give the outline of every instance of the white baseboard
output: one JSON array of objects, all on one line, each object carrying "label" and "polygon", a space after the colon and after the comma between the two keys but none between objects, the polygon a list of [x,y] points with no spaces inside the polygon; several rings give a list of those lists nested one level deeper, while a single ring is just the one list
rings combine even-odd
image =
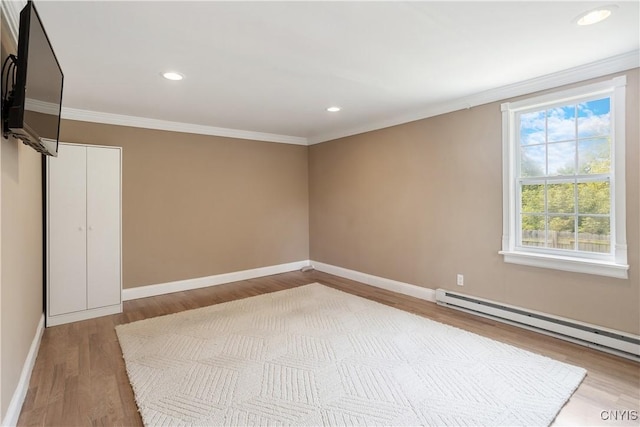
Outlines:
[{"label": "white baseboard", "polygon": [[122,297],[124,301],[195,289],[223,284],[293,271],[297,270],[310,265],[309,259],[295,262],[246,270],[203,277],[183,280],[132,288],[123,289],[122,293]]},{"label": "white baseboard", "polygon": [[42,336],[44,331],[45,317],[43,313],[38,324],[35,335],[32,342],[21,373],[19,381],[8,407],[6,415],[2,422],[2,426],[16,426],[28,389],[31,376],[38,353]]},{"label": "white baseboard", "polygon": [[418,298],[432,302],[436,302],[436,297],[435,290],[414,285],[364,273],[311,260],[311,264],[316,270],[367,284],[376,287]]}]

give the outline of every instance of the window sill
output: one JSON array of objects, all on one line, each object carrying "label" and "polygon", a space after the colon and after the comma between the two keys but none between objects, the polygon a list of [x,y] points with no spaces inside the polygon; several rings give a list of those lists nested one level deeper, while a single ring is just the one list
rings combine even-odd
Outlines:
[{"label": "window sill", "polygon": [[611,277],[622,279],[628,279],[628,272],[629,266],[625,264],[619,264],[614,262],[588,259],[571,257],[542,254],[514,251],[499,251],[499,254],[503,255],[505,262],[537,267],[589,274]]}]

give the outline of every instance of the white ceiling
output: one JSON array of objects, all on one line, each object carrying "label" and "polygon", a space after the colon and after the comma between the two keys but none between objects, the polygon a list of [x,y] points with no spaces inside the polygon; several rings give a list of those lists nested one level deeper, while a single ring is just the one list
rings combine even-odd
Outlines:
[{"label": "white ceiling", "polygon": [[[296,137],[292,141],[314,142],[426,116],[434,107],[499,88],[620,55],[637,59],[640,46],[640,1],[616,1],[618,7],[609,20],[585,28],[575,25],[577,15],[611,1],[602,1],[424,2],[190,2],[183,1],[157,2],[39,1],[35,2],[65,75],[64,108],[205,126]],[[186,76],[182,82],[165,81],[159,73],[166,70],[177,70]],[[340,113],[329,113],[325,109],[335,104],[343,108]]]}]

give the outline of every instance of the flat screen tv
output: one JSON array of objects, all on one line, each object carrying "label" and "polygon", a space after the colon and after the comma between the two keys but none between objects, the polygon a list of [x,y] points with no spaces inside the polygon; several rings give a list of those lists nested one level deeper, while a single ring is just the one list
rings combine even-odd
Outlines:
[{"label": "flat screen tv", "polygon": [[19,35],[17,53],[15,61],[15,84],[9,97],[6,115],[5,132],[13,135],[43,154],[57,157],[64,76],[39,15],[33,4],[30,0],[20,13]]}]

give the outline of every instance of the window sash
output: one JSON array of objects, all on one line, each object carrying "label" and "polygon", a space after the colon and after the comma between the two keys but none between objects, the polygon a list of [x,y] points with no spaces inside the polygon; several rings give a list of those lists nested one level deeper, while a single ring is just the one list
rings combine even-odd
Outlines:
[{"label": "window sash", "polygon": [[[590,213],[583,213],[579,212],[577,196],[577,191],[574,192],[574,211],[570,213],[563,213],[549,212],[547,204],[546,190],[545,192],[544,211],[540,212],[523,212],[521,209],[522,202],[521,195],[521,186],[518,186],[518,200],[516,216],[516,222],[515,249],[524,252],[533,252],[549,254],[554,254],[566,256],[578,256],[591,259],[606,260],[610,259],[614,254],[614,227],[613,216],[611,213],[612,207],[610,207],[610,212],[606,214]],[[580,234],[589,234],[579,232],[579,222],[580,218],[601,218],[609,220],[609,252],[588,251],[580,249],[581,238]],[[550,233],[548,219],[558,217],[571,218],[574,220],[573,231],[573,248],[556,248],[547,246]],[[538,217],[543,219],[544,223],[544,235],[545,241],[542,247],[523,244],[522,238],[525,231],[522,224],[523,216]]]}]

